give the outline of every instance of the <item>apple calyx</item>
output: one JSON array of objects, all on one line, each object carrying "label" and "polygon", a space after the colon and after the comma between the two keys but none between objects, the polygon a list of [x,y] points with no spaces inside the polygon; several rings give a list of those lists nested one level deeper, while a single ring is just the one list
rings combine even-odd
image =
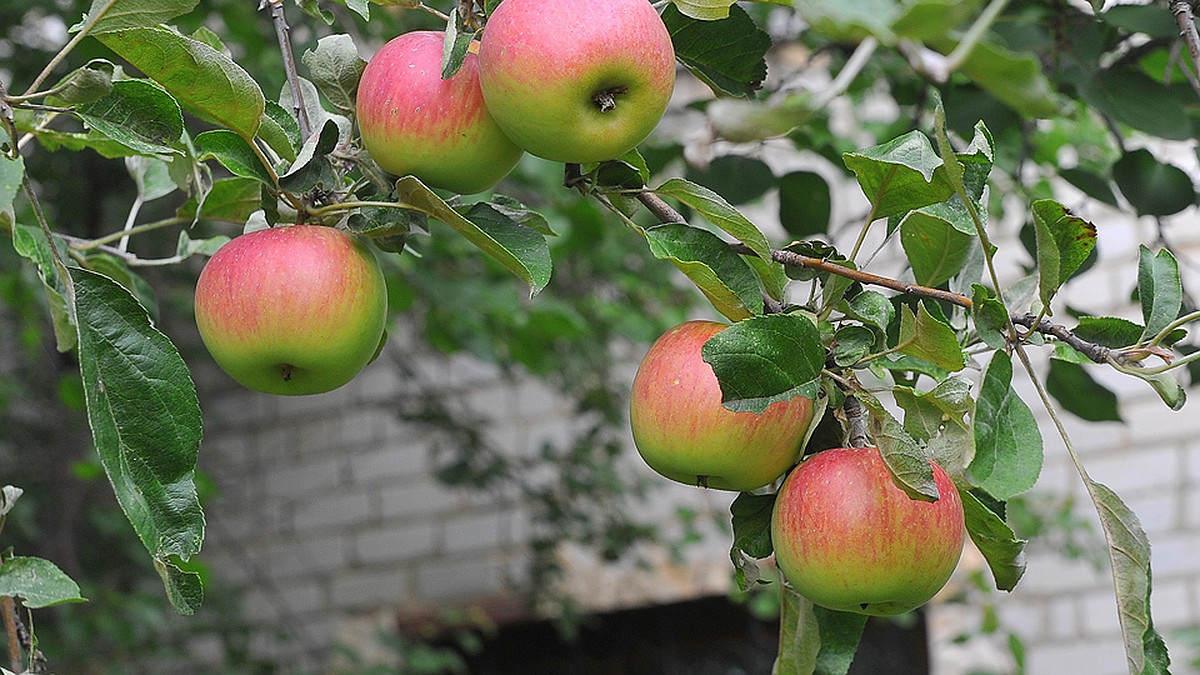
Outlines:
[{"label": "apple calyx", "polygon": [[604,90],[594,95],[592,101],[602,113],[606,113],[616,109],[617,105],[617,96],[625,94],[629,91],[627,87],[613,87]]}]

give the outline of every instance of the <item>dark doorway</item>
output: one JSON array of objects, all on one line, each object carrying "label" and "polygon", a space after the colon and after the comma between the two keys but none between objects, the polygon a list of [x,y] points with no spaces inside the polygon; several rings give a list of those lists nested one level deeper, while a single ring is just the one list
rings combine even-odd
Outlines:
[{"label": "dark doorway", "polygon": [[[564,641],[549,621],[506,624],[487,639],[481,651],[467,658],[471,675],[770,675],[778,643],[778,621],[759,621],[741,605],[720,596],[667,605],[638,608],[597,615],[586,624],[574,641]],[[930,672],[924,616],[919,613],[900,622],[873,618],[868,623],[850,675],[926,675]]]}]

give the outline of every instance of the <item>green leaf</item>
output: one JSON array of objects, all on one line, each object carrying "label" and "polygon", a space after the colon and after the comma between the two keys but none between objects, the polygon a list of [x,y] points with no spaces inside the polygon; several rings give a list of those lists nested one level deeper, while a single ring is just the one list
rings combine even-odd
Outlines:
[{"label": "green leaf", "polygon": [[867,619],[867,615],[837,611],[814,605],[811,610],[815,616],[820,638],[820,647],[815,664],[814,675],[846,675],[856,654]]},{"label": "green leaf", "polygon": [[1143,244],[1139,246],[1138,285],[1139,297],[1145,326],[1143,338],[1151,338],[1159,333],[1178,317],[1182,306],[1183,295],[1180,274],[1177,261],[1168,249],[1162,249],[1156,254]]},{"label": "green leaf", "polygon": [[729,17],[716,21],[703,21],[685,16],[673,5],[668,5],[661,16],[671,36],[677,60],[717,94],[747,98],[761,87],[767,73],[765,55],[771,46],[771,39],[739,5],[731,5]]},{"label": "green leaf", "polygon": [[23,495],[24,491],[20,488],[10,485],[4,485],[0,490],[0,518],[5,517],[12,509],[15,505],[18,499]]},{"label": "green leaf", "polygon": [[863,630],[868,619],[866,615],[831,610],[814,605],[787,583],[781,585],[781,622],[780,645],[773,675],[846,675],[857,651]]},{"label": "green leaf", "polygon": [[1119,203],[1107,179],[1095,173],[1079,167],[1067,169],[1059,169],[1059,176],[1091,198],[1117,208]]},{"label": "green leaf", "polygon": [[876,333],[867,327],[856,325],[847,325],[838,329],[834,335],[834,340],[831,351],[835,364],[844,367],[852,366],[871,353],[877,341]]},{"label": "green leaf", "polygon": [[1097,15],[1103,20],[1113,25],[1130,32],[1143,33],[1151,37],[1161,39],[1176,38],[1179,34],[1179,27],[1172,18],[1171,13],[1160,6],[1150,5],[1137,6],[1133,5],[1116,5]]},{"label": "green leaf", "polygon": [[921,285],[937,287],[956,275],[963,267],[973,246],[974,238],[970,235],[962,233],[946,220],[922,211],[914,211],[905,216],[899,226],[901,243],[912,269],[916,282]]},{"label": "green leaf", "polygon": [[731,154],[716,157],[703,169],[688,165],[685,175],[688,180],[718,191],[730,204],[739,205],[753,201],[763,196],[775,183],[775,177],[770,167],[760,160],[742,155]]},{"label": "green leaf", "polygon": [[64,107],[70,107],[95,101],[105,97],[112,91],[115,65],[106,59],[93,59],[83,66],[73,71],[63,78],[53,88],[56,92],[46,100],[47,104]]},{"label": "green leaf", "polygon": [[86,27],[93,36],[130,29],[148,27],[167,22],[177,17],[190,12],[198,5],[199,0],[94,0],[82,22],[71,29],[73,33]]},{"label": "green leaf", "polygon": [[264,112],[265,100],[261,90],[250,75],[223,53],[202,42],[187,37],[164,27],[126,29],[98,36],[101,42],[162,86],[184,105],[202,117],[230,129],[248,140],[254,137]]},{"label": "green leaf", "polygon": [[734,322],[763,312],[763,301],[757,277],[751,267],[723,241],[711,232],[683,224],[663,224],[644,231],[652,253],[657,259],[670,261],[693,282],[718,311]]},{"label": "green leaf", "polygon": [[22,156],[11,157],[5,152],[0,152],[0,212],[7,211],[12,208],[16,195],[21,188],[25,173],[25,164]]},{"label": "green leaf", "polygon": [[203,590],[200,575],[195,572],[183,570],[173,562],[156,557],[153,561],[155,568],[163,582],[165,591],[172,605],[182,615],[192,615],[200,608],[203,598]]},{"label": "green leaf", "polygon": [[989,509],[972,492],[959,490],[964,510],[967,532],[987,562],[991,570],[998,590],[1009,591],[1013,590],[1023,575],[1026,568],[1025,541],[1017,538],[1009,526],[995,513]]},{"label": "green leaf", "polygon": [[1117,121],[1154,136],[1172,140],[1188,140],[1192,138],[1193,132],[1185,106],[1176,91],[1151,78],[1135,67],[1101,70],[1092,79],[1079,82],[1079,95],[1082,100]]},{"label": "green leaf", "polygon": [[1084,340],[1112,348],[1119,348],[1133,345],[1138,342],[1145,333],[1145,328],[1141,325],[1122,317],[1105,317],[1083,316],[1078,319],[1078,324],[1072,331],[1076,336]]},{"label": "green leaf", "polygon": [[1075,273],[1095,248],[1097,237],[1095,225],[1070,213],[1068,209],[1053,200],[1044,199],[1035,201],[1032,206],[1036,234],[1040,297],[1043,304],[1049,306],[1052,298],[1066,281]]},{"label": "green leaf", "polygon": [[172,179],[169,172],[169,165],[164,161],[156,157],[142,156],[131,156],[124,159],[127,169],[134,180],[138,197],[142,202],[149,202],[165,197],[177,191],[178,187]]},{"label": "green leaf", "polygon": [[848,315],[877,329],[882,333],[886,334],[892,322],[895,318],[895,307],[887,297],[876,291],[866,290],[852,297],[847,303],[845,309]]},{"label": "green leaf", "polygon": [[870,431],[882,458],[897,485],[912,498],[924,501],[934,501],[940,497],[928,455],[921,448],[900,422],[873,396],[861,392],[857,397],[869,413]]},{"label": "green leaf", "polygon": [[1067,411],[1089,422],[1122,421],[1118,406],[1118,399],[1114,393],[1093,379],[1084,366],[1056,358],[1051,358],[1046,383],[1046,389]]},{"label": "green leaf", "polygon": [[52,562],[41,558],[16,556],[4,560],[0,568],[0,596],[21,597],[26,607],[35,609],[68,603],[85,602],[76,583]]},{"label": "green leaf", "polygon": [[546,236],[557,236],[556,232],[551,227],[545,216],[527,207],[517,199],[503,194],[493,194],[489,203],[492,208],[514,221]]},{"label": "green leaf", "polygon": [[972,313],[976,329],[982,341],[989,347],[995,350],[1004,348],[1007,344],[1004,334],[1008,326],[1008,320],[1009,314],[1002,303],[994,297],[990,290],[979,284],[972,284]]},{"label": "green leaf", "polygon": [[960,370],[966,366],[965,357],[954,330],[949,326],[931,315],[922,301],[916,313],[907,305],[902,307],[899,333],[900,353],[923,359],[939,367],[952,372]]},{"label": "green leaf", "polygon": [[1197,197],[1191,178],[1182,170],[1174,166],[1159,162],[1148,150],[1138,149],[1126,153],[1112,166],[1112,175],[1120,191],[1140,215],[1157,216],[1168,216],[1180,212],[1196,203]]},{"label": "green leaf", "polygon": [[905,387],[893,388],[893,394],[896,402],[905,412],[903,425],[905,430],[914,437],[925,442],[926,453],[956,480],[965,478],[966,469],[975,454],[972,428],[965,417],[974,415],[974,401],[970,395],[971,384],[966,380],[950,376],[928,392],[921,392]]},{"label": "green leaf", "polygon": [[732,519],[733,541],[730,553],[739,587],[746,590],[757,581],[757,567],[751,561],[768,558],[773,552],[771,537],[771,521],[775,498],[775,494],[757,495],[742,491],[730,506]]},{"label": "green leaf", "polygon": [[263,118],[257,133],[262,140],[283,159],[290,163],[295,161],[297,150],[303,143],[298,123],[291,113],[275,102],[268,100],[265,104],[265,110]]},{"label": "green leaf", "polygon": [[1129,673],[1166,675],[1169,661],[1163,639],[1154,629],[1151,614],[1151,557],[1150,544],[1138,518],[1110,488],[1085,477],[1085,481],[1096,507],[1108,545],[1108,552],[1114,577],[1116,597]]},{"label": "green leaf", "polygon": [[762,259],[771,260],[771,250],[770,245],[764,234],[750,221],[720,195],[707,188],[683,179],[673,178],[664,183],[655,190],[656,193],[672,197],[694,209],[715,225],[743,243]]},{"label": "green leaf", "polygon": [[274,185],[274,180],[269,170],[263,164],[259,156],[249,142],[239,135],[229,130],[220,129],[203,132],[194,139],[199,161],[214,159],[236,176],[254,179],[266,185]]},{"label": "green leaf", "polygon": [[983,40],[977,44],[960,68],[961,72],[982,88],[1019,113],[1030,118],[1057,117],[1061,115],[1060,105],[1056,99],[1053,86],[1043,73],[1038,58],[1031,54],[1014,52]]},{"label": "green leaf", "polygon": [[[47,295],[47,301],[56,338],[56,348],[64,354],[75,348],[77,342],[73,306],[67,299],[72,296],[73,290],[70,280],[55,262],[51,249],[51,245],[42,230],[38,228],[17,224],[13,226],[12,236],[14,250],[20,255],[35,264]],[[69,260],[65,247],[60,241],[56,240],[60,257],[65,260]]]},{"label": "green leaf", "polygon": [[[78,330],[78,356],[94,443],[119,503],[145,547],[156,562],[173,555],[185,560],[198,553],[204,534],[204,518],[193,481],[201,432],[201,416],[195,388],[185,364],[171,341],[151,325],[145,311],[127,291],[108,278],[80,269],[72,269]],[[175,603],[176,610],[185,613],[192,610],[189,604]]]},{"label": "green leaf", "polygon": [[182,112],[174,98],[154,83],[143,80],[122,80],[113,83],[113,88],[107,96],[75,108],[75,112],[89,127],[118,142],[136,151],[151,154],[180,153],[177,149],[184,128]]},{"label": "green leaf", "polygon": [[722,19],[729,16],[730,7],[737,0],[671,0],[672,4],[685,16],[695,19],[709,21]]},{"label": "green leaf", "polygon": [[319,129],[306,140],[288,170],[280,176],[280,185],[285,189],[297,193],[307,192],[321,183],[332,188],[336,181],[331,164],[327,157],[336,148],[340,138],[340,128],[333,119],[326,119]]},{"label": "green leaf", "polygon": [[900,3],[895,0],[858,0],[851,2],[840,0],[795,0],[796,12],[819,34],[835,40],[857,42],[871,35],[887,45],[895,41],[891,26],[900,13]]},{"label": "green leaf", "polygon": [[824,234],[828,231],[832,209],[832,199],[829,185],[821,175],[814,172],[798,171],[779,177],[779,211],[780,223],[788,234],[797,239]]},{"label": "green leaf", "polygon": [[976,454],[968,468],[968,477],[973,484],[999,500],[1007,500],[1030,489],[1036,482],[1043,464],[1043,441],[1034,415],[1011,387],[1012,365],[1009,354],[997,350],[984,373],[977,402],[974,421]]},{"label": "green leaf", "polygon": [[261,208],[262,183],[258,179],[250,178],[234,177],[216,180],[199,204],[198,196],[194,195],[179,208],[178,216],[188,218],[244,224],[250,215]]},{"label": "green leaf", "polygon": [[186,258],[195,255],[201,255],[207,257],[214,255],[219,248],[230,241],[230,237],[222,235],[204,239],[194,240],[188,234],[184,229],[179,235],[177,242],[176,255],[181,258]]},{"label": "green leaf", "polygon": [[454,76],[461,68],[465,60],[471,42],[475,39],[476,33],[465,24],[465,18],[459,15],[458,7],[454,7],[450,14],[445,31],[443,47],[441,79],[446,80]]},{"label": "green leaf", "polygon": [[315,49],[305,51],[301,60],[311,73],[311,80],[334,108],[343,114],[350,115],[355,112],[358,83],[367,64],[359,55],[353,40],[349,35],[339,34],[320,38]]},{"label": "green leaf", "polygon": [[738,322],[709,339],[702,348],[702,359],[711,365],[721,387],[723,406],[730,411],[762,413],[772,404],[799,396],[815,399],[818,393],[825,352],[816,326],[805,316],[787,314],[775,314],[751,318]]},{"label": "green leaf", "polygon": [[861,188],[873,207],[873,214],[877,219],[900,214],[949,199],[953,193],[953,189],[944,172],[944,164],[924,134],[914,130],[886,143],[843,155],[844,164],[856,175]]},{"label": "green leaf", "polygon": [[406,207],[417,210],[448,225],[485,253],[530,285],[532,295],[536,295],[549,283],[552,267],[548,244],[543,236],[531,229],[520,225],[492,207],[474,205],[466,218],[451,207],[415,177],[407,176],[398,180],[396,186],[397,200]]}]

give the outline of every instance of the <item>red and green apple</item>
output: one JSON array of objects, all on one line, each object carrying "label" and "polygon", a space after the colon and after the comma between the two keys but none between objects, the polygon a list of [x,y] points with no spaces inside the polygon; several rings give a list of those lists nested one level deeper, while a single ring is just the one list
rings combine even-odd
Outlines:
[{"label": "red and green apple", "polygon": [[378,51],[368,64],[360,80],[356,103],[357,117],[364,147],[380,167],[394,175],[413,175],[429,186],[441,188],[462,194],[471,194],[491,189],[515,166],[523,152],[500,130],[489,114],[480,89],[477,56],[469,51],[460,70],[449,79],[442,80],[443,33],[434,31],[413,31],[394,38]]},{"label": "red and green apple", "polygon": [[270,394],[301,395],[327,392],[348,383],[375,357],[384,337],[387,303],[385,280],[374,254],[352,236],[332,227],[299,225],[272,228],[241,235],[222,246],[204,266],[195,289],[195,316],[201,338],[215,361],[228,375],[247,388]]},{"label": "red and green apple", "polygon": [[779,490],[772,516],[772,538],[777,566],[795,589],[815,604],[835,610],[872,615],[893,615],[910,611],[930,600],[947,582],[958,563],[964,543],[964,514],[960,496],[951,478],[938,464],[931,462],[940,498],[933,502],[915,500],[896,485],[876,447],[828,449],[809,456],[792,471]]},{"label": "red and green apple", "polygon": [[801,396],[772,404],[763,413],[733,412],[723,407],[721,391],[712,367],[702,359],[701,349],[708,339],[728,327],[713,321],[689,321],[672,328],[653,344],[639,366],[632,385],[630,417],[635,446],[647,464],[661,475],[683,483],[727,490],[752,490],[773,482],[798,460],[812,417],[812,401]]}]

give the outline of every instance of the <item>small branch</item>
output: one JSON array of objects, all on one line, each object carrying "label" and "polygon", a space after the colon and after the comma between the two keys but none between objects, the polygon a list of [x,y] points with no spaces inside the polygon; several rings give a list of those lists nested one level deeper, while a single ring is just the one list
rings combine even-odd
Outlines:
[{"label": "small branch", "polygon": [[[814,258],[783,250],[772,250],[772,260],[786,265],[817,270],[844,277],[864,284],[884,287],[907,294],[946,302],[970,310],[973,305],[972,300],[964,295],[944,290],[907,283],[892,278],[848,268],[820,258]],[[739,253],[746,253],[750,250],[734,246]]]},{"label": "small branch", "polygon": [[[72,238],[67,240],[71,242],[71,248],[75,250],[84,251],[100,248],[107,244],[139,234],[175,225],[190,223],[190,218],[174,217],[131,227],[90,240]],[[118,246],[123,252],[128,247]]]},{"label": "small branch", "polygon": [[1110,348],[1080,338],[1072,333],[1069,329],[1033,314],[1026,314],[1011,317],[1014,324],[1020,325],[1038,332],[1055,338],[1067,344],[1086,356],[1095,363],[1107,363],[1112,352]]},{"label": "small branch", "polygon": [[[968,309],[973,306],[970,297],[948,291],[902,282],[898,280],[845,267],[820,258],[814,258],[783,250],[771,250],[773,261],[789,266],[808,268],[844,277],[865,284],[885,287],[907,294],[944,301]],[[645,191],[637,193],[638,200],[662,223],[687,223],[682,215],[661,198],[652,192]],[[730,246],[736,252],[743,255],[756,255],[752,250],[741,244],[734,244]]]},{"label": "small branch", "polygon": [[1197,30],[1191,2],[1187,0],[1171,0],[1170,9],[1180,30],[1180,37],[1187,45],[1193,66],[1196,70],[1200,72],[1200,34]]},{"label": "small branch", "polygon": [[280,49],[283,57],[287,78],[293,101],[293,111],[297,117],[302,139],[308,139],[312,131],[312,125],[308,117],[298,75],[296,63],[289,36],[290,30],[286,21],[282,0],[261,0],[269,5]]},{"label": "small branch", "polygon": [[847,395],[843,404],[843,409],[846,415],[849,427],[848,443],[850,447],[855,448],[869,447],[871,442],[868,430],[867,412],[858,399],[852,395]]},{"label": "small branch", "polygon": [[16,621],[16,607],[12,596],[3,596],[0,600],[0,610],[3,614],[3,620],[7,637],[7,648],[10,666],[14,672],[23,672],[22,655],[18,635]]}]

